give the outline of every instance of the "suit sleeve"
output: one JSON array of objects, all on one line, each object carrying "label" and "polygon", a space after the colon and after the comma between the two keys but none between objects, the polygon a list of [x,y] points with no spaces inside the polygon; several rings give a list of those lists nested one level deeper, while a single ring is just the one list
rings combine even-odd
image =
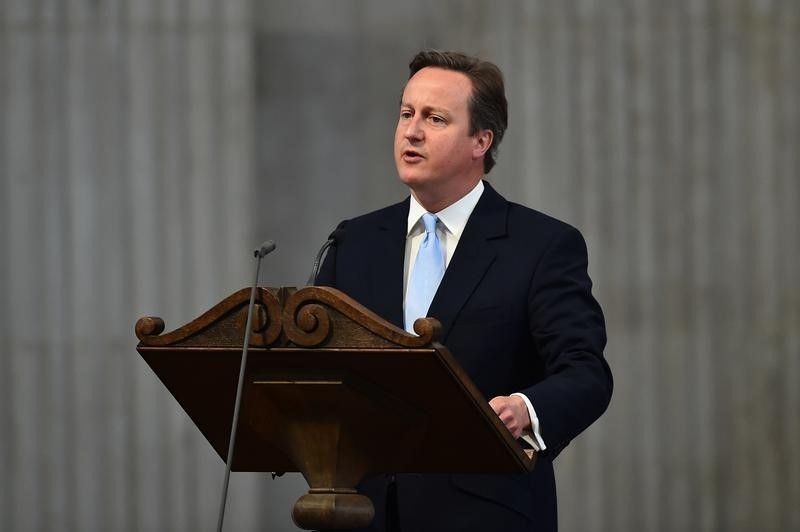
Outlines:
[{"label": "suit sleeve", "polygon": [[522,391],[530,400],[539,418],[541,434],[549,451],[554,457],[576,436],[600,416],[608,407],[613,387],[613,381],[609,367],[603,355],[606,339],[604,319],[599,305],[591,293],[592,284],[587,271],[588,261],[585,241],[576,229],[568,226],[555,236],[536,269],[528,294],[529,322],[530,330],[536,349],[544,364],[544,379]]}]

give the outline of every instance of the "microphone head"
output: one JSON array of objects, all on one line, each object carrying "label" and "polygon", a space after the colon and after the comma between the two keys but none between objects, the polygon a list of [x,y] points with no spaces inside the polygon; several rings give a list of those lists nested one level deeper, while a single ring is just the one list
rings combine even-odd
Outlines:
[{"label": "microphone head", "polygon": [[257,249],[255,251],[255,257],[262,258],[266,255],[275,250],[276,246],[275,242],[272,240],[267,240]]}]

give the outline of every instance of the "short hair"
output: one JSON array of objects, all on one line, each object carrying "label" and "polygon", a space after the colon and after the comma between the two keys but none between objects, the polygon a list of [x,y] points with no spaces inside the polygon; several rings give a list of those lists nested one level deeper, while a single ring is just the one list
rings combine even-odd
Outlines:
[{"label": "short hair", "polygon": [[508,125],[508,113],[502,72],[495,64],[458,52],[431,50],[422,50],[414,56],[409,65],[410,72],[409,79],[422,69],[428,67],[435,67],[464,73],[471,81],[472,91],[468,104],[470,119],[470,136],[481,130],[488,129],[494,133],[491,147],[484,156],[484,172],[488,173],[496,163],[498,148]]}]

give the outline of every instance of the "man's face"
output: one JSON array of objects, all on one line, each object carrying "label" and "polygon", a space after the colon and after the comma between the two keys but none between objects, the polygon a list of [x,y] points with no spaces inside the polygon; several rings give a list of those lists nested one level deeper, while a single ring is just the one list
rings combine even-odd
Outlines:
[{"label": "man's face", "polygon": [[433,67],[426,67],[417,72],[408,82],[403,93],[395,137],[394,156],[400,180],[418,194],[448,195],[450,191],[459,191],[469,182],[471,187],[482,174],[483,154],[486,150],[480,135],[469,136],[470,120],[468,104],[472,88],[470,79],[464,73]]}]

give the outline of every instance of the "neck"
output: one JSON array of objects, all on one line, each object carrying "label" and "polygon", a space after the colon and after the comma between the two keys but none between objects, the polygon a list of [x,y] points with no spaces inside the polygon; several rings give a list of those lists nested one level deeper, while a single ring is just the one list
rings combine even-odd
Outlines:
[{"label": "neck", "polygon": [[448,187],[442,190],[436,189],[428,189],[424,187],[417,187],[411,188],[411,193],[418,202],[430,213],[438,213],[461,199],[474,189],[480,180],[482,176],[464,182],[463,186],[457,187]]}]

